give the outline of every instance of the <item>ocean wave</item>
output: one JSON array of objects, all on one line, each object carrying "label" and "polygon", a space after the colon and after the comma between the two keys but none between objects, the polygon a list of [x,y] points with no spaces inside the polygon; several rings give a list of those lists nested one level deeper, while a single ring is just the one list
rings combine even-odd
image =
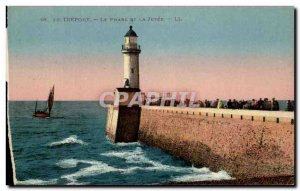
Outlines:
[{"label": "ocean wave", "polygon": [[178,177],[173,178],[171,181],[194,181],[215,180],[228,179],[232,179],[228,174],[226,171],[212,172],[209,168],[205,167],[201,168],[189,167],[182,167],[167,165],[160,163],[161,162],[151,160],[147,157],[146,156],[143,151],[140,147],[138,147],[134,150],[130,151],[121,151],[119,152],[115,151],[107,152],[100,155],[111,157],[116,157],[124,159],[126,163],[143,164],[147,164],[152,166],[142,167],[132,167],[125,172],[127,173],[131,173],[137,169],[141,169],[147,171],[170,171],[184,173],[186,174]]},{"label": "ocean wave", "polygon": [[66,160],[62,160],[55,164],[61,168],[75,168],[79,162],[79,160],[73,159],[64,159]]},{"label": "ocean wave", "polygon": [[119,147],[134,146],[141,146],[141,143],[139,142],[134,142],[126,143],[124,142],[112,143],[109,137],[106,135],[105,137],[109,144],[115,147],[115,146]]},{"label": "ocean wave", "polygon": [[227,180],[234,179],[225,171],[222,170],[218,172],[212,172],[210,171],[206,173],[199,173],[201,174],[195,173],[189,174],[177,177],[176,177],[171,181],[180,182],[192,182],[199,181],[216,180]]},{"label": "ocean wave", "polygon": [[129,143],[119,142],[121,143],[117,143],[114,145],[122,147],[129,146],[140,146],[142,145],[138,142],[133,142]]},{"label": "ocean wave", "polygon": [[68,180],[70,185],[87,184],[89,183],[81,183],[77,182],[77,179],[88,176],[93,176],[105,173],[112,172],[125,172],[129,169],[120,169],[110,166],[107,164],[103,162],[94,160],[85,160],[69,159],[65,159],[56,163],[59,167],[64,168],[72,168],[76,167],[79,163],[90,164],[90,166],[83,168],[78,171],[77,172],[61,176],[61,178]]},{"label": "ocean wave", "polygon": [[187,168],[181,167],[177,167],[173,166],[165,165],[159,162],[151,160],[147,157],[145,155],[141,147],[137,147],[135,150],[131,151],[123,151],[117,152],[119,151],[113,151],[100,154],[103,156],[114,157],[116,157],[124,159],[126,163],[135,164],[145,164],[152,165],[148,167],[144,167],[141,169],[148,170],[161,170],[180,171],[185,169]]},{"label": "ocean wave", "polygon": [[[85,177],[93,176],[106,173],[114,172],[118,172],[124,174],[129,174],[133,173],[138,170],[151,171],[163,171],[178,172],[184,174],[175,177],[171,177],[171,180],[165,180],[168,181],[175,181],[180,182],[185,181],[189,182],[196,181],[212,180],[229,179],[233,179],[225,171],[213,172],[208,169],[210,168],[202,167],[204,168],[186,167],[181,167],[163,164],[160,162],[152,160],[147,157],[146,156],[141,147],[137,147],[135,150],[125,151],[112,151],[100,154],[103,156],[112,157],[116,157],[124,159],[126,163],[137,164],[137,165],[132,167],[126,168],[119,168],[111,166],[108,164],[101,161],[93,160],[66,159],[59,161],[56,165],[62,168],[73,168],[77,167],[79,163],[89,164],[90,166],[82,168],[77,171],[73,173],[60,176],[68,181],[68,185],[81,185],[90,184],[87,182],[79,182],[78,179]],[[138,164],[148,164],[144,166],[138,166]]]},{"label": "ocean wave", "polygon": [[51,147],[66,145],[67,144],[77,144],[86,145],[88,144],[83,141],[79,139],[78,139],[76,135],[71,135],[71,136],[60,141],[50,143],[50,144],[47,145]]},{"label": "ocean wave", "polygon": [[144,158],[144,154],[141,148],[139,147],[138,146],[135,150],[131,151],[113,151],[100,154],[103,156],[114,157],[122,158],[126,160],[126,162],[131,163],[138,163],[142,161],[145,157]]},{"label": "ocean wave", "polygon": [[90,183],[88,182],[80,182],[74,181],[76,182],[70,182],[65,185],[87,185]]},{"label": "ocean wave", "polygon": [[44,180],[38,179],[30,179],[22,181],[17,180],[16,185],[50,185],[55,184],[57,183],[57,179]]}]

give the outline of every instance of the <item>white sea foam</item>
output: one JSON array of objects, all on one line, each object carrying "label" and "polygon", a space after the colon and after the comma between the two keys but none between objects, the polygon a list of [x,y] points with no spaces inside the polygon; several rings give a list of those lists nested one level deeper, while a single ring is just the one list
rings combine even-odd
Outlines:
[{"label": "white sea foam", "polygon": [[222,170],[218,172],[212,172],[210,171],[206,173],[199,173],[201,174],[195,173],[189,174],[174,178],[172,181],[179,182],[191,182],[198,181],[215,180],[224,180],[224,179],[228,180],[233,178],[229,176],[228,173]]},{"label": "white sea foam", "polygon": [[110,138],[106,135],[105,137],[109,144],[113,146],[121,147],[132,146],[141,146],[141,143],[137,142],[132,142],[128,143],[122,142],[116,143],[112,143]]},{"label": "white sea foam", "polygon": [[80,163],[90,164],[90,166],[83,168],[78,171],[74,173],[61,176],[61,178],[67,179],[69,182],[68,184],[73,185],[84,184],[88,184],[86,183],[78,183],[77,180],[79,178],[88,176],[92,176],[110,172],[114,172],[118,171],[121,172],[125,172],[129,169],[120,169],[110,166],[107,164],[99,161],[91,160],[83,160],[71,159],[67,159],[58,162],[57,165],[62,168],[73,168],[75,167]]},{"label": "white sea foam", "polygon": [[144,154],[141,148],[139,147],[138,147],[133,151],[123,151],[117,152],[119,151],[114,151],[103,153],[100,155],[111,157],[116,157],[125,159],[127,163],[138,163],[142,162],[142,159],[145,159]]},{"label": "white sea foam", "polygon": [[81,182],[73,181],[75,182],[70,182],[65,185],[87,185],[90,183],[88,182]]},{"label": "white sea foam", "polygon": [[184,167],[177,167],[173,166],[165,165],[159,162],[151,160],[147,157],[145,155],[141,147],[137,147],[135,150],[131,151],[120,151],[122,152],[113,151],[101,154],[101,155],[111,157],[116,157],[124,159],[126,163],[137,164],[148,164],[152,166],[141,168],[144,170],[159,170],[176,171],[180,171],[188,169]]},{"label": "white sea foam", "polygon": [[127,151],[113,151],[100,154],[109,157],[116,157],[124,159],[126,163],[133,164],[147,164],[146,167],[140,166],[135,166],[127,168],[119,168],[111,166],[103,162],[94,160],[88,160],[68,159],[62,160],[57,163],[58,166],[62,168],[72,168],[76,167],[80,163],[89,164],[90,166],[80,169],[76,172],[69,174],[61,176],[61,178],[68,180],[68,185],[72,185],[89,184],[86,182],[78,182],[78,178],[79,179],[83,177],[93,176],[106,173],[115,172],[130,174],[137,170],[154,171],[167,171],[184,173],[184,175],[178,176],[166,181],[176,181],[180,182],[185,181],[200,181],[209,180],[232,179],[225,171],[213,172],[208,169],[210,168],[203,167],[205,168],[185,167],[180,167],[168,165],[163,164],[157,161],[153,161],[146,156],[141,147],[137,147],[135,150]]},{"label": "white sea foam", "polygon": [[76,135],[71,135],[71,136],[60,141],[50,143],[49,145],[50,147],[59,146],[67,144],[77,144],[86,145],[88,144],[83,141],[79,139],[78,139]]},{"label": "white sea foam", "polygon": [[16,185],[50,185],[55,184],[57,183],[57,179],[44,180],[38,179],[30,179],[22,181],[17,180]]},{"label": "white sea foam", "polygon": [[57,163],[56,163],[59,167],[64,168],[73,168],[77,166],[78,162],[78,160],[74,159],[65,159],[67,160],[62,160]]},{"label": "white sea foam", "polygon": [[122,143],[117,143],[114,145],[122,147],[127,146],[140,146],[142,145],[138,142],[126,143],[120,142]]},{"label": "white sea foam", "polygon": [[157,161],[150,160],[150,159],[146,157],[143,151],[139,146],[135,150],[131,151],[120,151],[122,152],[113,151],[101,154],[101,155],[111,157],[116,157],[124,159],[126,163],[143,164],[149,164],[152,166],[144,167],[132,167],[126,171],[126,173],[130,173],[138,169],[146,170],[165,171],[169,171],[185,173],[187,174],[185,175],[177,177],[170,181],[194,181],[215,180],[228,179],[232,179],[225,171],[213,172],[208,169],[210,168],[202,167],[204,168],[186,167],[180,167],[168,165],[163,164]]}]

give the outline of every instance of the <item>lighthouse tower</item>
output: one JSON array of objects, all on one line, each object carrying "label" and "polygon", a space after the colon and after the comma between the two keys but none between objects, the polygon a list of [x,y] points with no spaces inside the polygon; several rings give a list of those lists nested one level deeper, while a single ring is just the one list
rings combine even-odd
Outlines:
[{"label": "lighthouse tower", "polygon": [[140,47],[137,43],[137,39],[138,37],[136,33],[132,30],[132,26],[129,26],[129,31],[125,34],[124,39],[124,43],[122,46],[122,50],[124,61],[124,87],[127,88],[139,88],[139,57],[140,51],[141,53]]},{"label": "lighthouse tower", "polygon": [[[114,142],[136,142],[138,139],[138,134],[140,121],[141,111],[141,106],[135,102],[135,104],[129,104],[136,99],[135,95],[140,95],[139,82],[139,55],[141,51],[140,47],[137,43],[137,34],[132,30],[132,26],[130,26],[129,31],[125,34],[124,39],[124,43],[122,46],[122,51],[124,59],[124,86],[116,89],[114,94],[115,96],[115,103],[118,102],[118,105],[112,105],[108,108],[107,117],[106,135]],[[128,95],[126,100],[120,100],[126,96],[123,95]]]}]

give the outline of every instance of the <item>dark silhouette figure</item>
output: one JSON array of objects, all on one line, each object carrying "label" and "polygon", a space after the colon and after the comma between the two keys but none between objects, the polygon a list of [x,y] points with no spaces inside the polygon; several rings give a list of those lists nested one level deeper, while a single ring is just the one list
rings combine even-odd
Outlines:
[{"label": "dark silhouette figure", "polygon": [[227,107],[228,109],[232,109],[232,102],[230,98],[229,101],[227,103]]},{"label": "dark silhouette figure", "polygon": [[288,100],[287,105],[286,111],[294,111],[294,106],[290,100]]},{"label": "dark silhouette figure", "polygon": [[250,104],[250,109],[254,110],[257,109],[257,103],[255,99],[252,99],[251,106]]},{"label": "dark silhouette figure", "polygon": [[277,100],[276,101],[274,97],[272,100],[272,110],[275,111],[279,111],[279,104]]},{"label": "dark silhouette figure", "polygon": [[205,101],[205,107],[208,108],[210,107],[210,101],[206,100]]},{"label": "dark silhouette figure", "polygon": [[235,99],[233,99],[232,108],[233,109],[238,109],[239,108],[239,104],[237,100]]},{"label": "dark silhouette figure", "polygon": [[129,79],[126,79],[124,86],[124,88],[130,88]]},{"label": "dark silhouette figure", "polygon": [[259,110],[263,110],[264,102],[262,99],[263,98],[260,98],[257,103],[257,109]]},{"label": "dark silhouette figure", "polygon": [[263,110],[271,110],[271,101],[269,101],[267,97],[266,99],[265,97],[263,105]]}]

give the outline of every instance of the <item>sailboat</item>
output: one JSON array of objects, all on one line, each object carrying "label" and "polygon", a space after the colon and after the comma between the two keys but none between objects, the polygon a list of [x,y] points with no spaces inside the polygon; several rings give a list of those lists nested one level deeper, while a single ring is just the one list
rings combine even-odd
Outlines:
[{"label": "sailboat", "polygon": [[47,102],[47,107],[43,110],[37,110],[37,101],[36,101],[34,114],[31,116],[36,117],[40,117],[44,118],[46,117],[50,117],[51,112],[54,101],[54,84],[53,86],[50,90],[50,91]]}]

